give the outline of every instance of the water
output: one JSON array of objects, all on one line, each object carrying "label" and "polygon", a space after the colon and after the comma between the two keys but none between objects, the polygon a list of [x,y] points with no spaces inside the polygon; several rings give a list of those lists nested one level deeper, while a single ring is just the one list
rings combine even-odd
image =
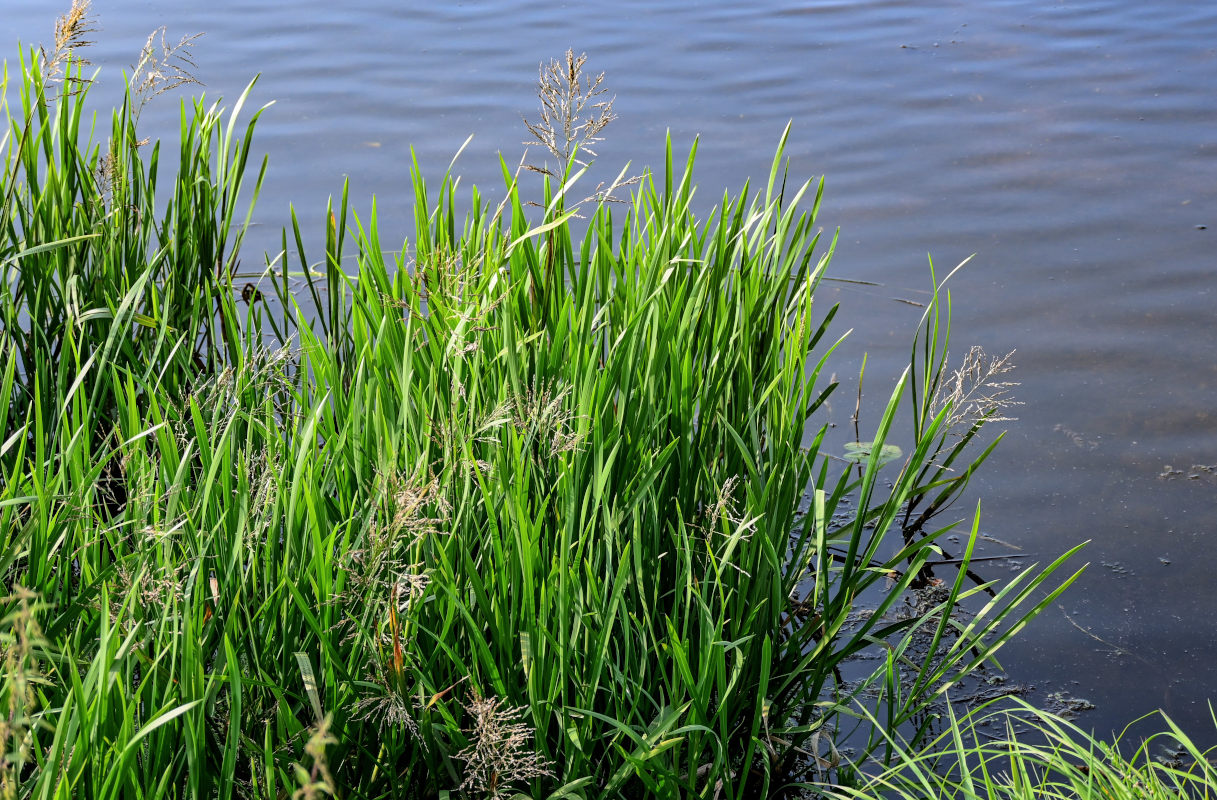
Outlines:
[{"label": "water", "polygon": [[[256,72],[255,103],[273,101],[255,143],[271,155],[255,244],[272,247],[292,201],[305,218],[320,221],[326,198],[349,176],[357,208],[377,195],[386,242],[409,234],[411,144],[430,175],[440,174],[467,135],[476,135],[457,166],[467,185],[498,186],[498,152],[514,165],[525,134],[519,115],[535,113],[536,65],[572,47],[606,75],[620,118],[606,132],[598,163],[610,178],[624,162],[659,164],[666,129],[680,150],[701,135],[697,175],[707,208],[724,188],[765,178],[776,139],[789,120],[792,176],[828,175],[821,223],[843,235],[831,274],[883,285],[832,289],[854,334],[839,370],[869,352],[868,399],[876,405],[905,360],[920,310],[890,298],[923,300],[928,283],[927,252],[942,272],[973,252],[976,260],[954,279],[956,357],[974,342],[997,354],[1017,349],[1020,416],[970,492],[983,500],[986,532],[1046,559],[1085,539],[1090,570],[1067,595],[1003,652],[1013,680],[1084,697],[1098,706],[1082,720],[1102,732],[1115,729],[1160,706],[1202,742],[1217,743],[1206,705],[1217,684],[1217,604],[1217,480],[1192,465],[1217,465],[1217,261],[1217,4],[1176,0],[1149,4],[1132,0],[947,2],[711,2],[534,3],[521,0],[420,6],[363,0],[281,3],[212,0],[174,4],[173,15],[153,3],[104,2],[92,59],[103,71],[97,92],[104,100],[153,27],[168,24],[171,37],[206,30],[194,53],[209,94],[234,98]],[[3,0],[5,46],[50,40],[51,11]],[[163,97],[143,114],[144,132],[165,136],[174,130],[176,107]],[[853,410],[839,398],[841,420]]]}]

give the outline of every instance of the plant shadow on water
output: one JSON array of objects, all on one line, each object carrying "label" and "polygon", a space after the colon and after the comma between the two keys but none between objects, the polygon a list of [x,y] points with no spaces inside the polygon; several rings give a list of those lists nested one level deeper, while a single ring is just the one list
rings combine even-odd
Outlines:
[{"label": "plant shadow on water", "polygon": [[[1005,407],[1004,363],[973,351],[957,371],[947,367],[951,298],[935,283],[910,359],[867,442],[859,429],[844,459],[823,449],[835,310],[814,303],[834,246],[818,255],[821,182],[788,183],[782,135],[765,185],[724,199],[703,221],[692,208],[695,145],[682,169],[666,145],[664,170],[619,179],[576,203],[580,153],[612,116],[574,53],[542,72],[541,92],[557,99],[531,131],[562,162],[542,176],[537,212],[529,209],[520,169],[503,164],[504,199],[493,209],[474,188],[463,220],[452,175],[430,188],[415,167],[415,241],[386,260],[374,205],[364,218],[350,209],[346,190],[322,221],[324,256],[315,266],[304,256],[305,227],[295,218],[261,284],[239,289],[240,197],[258,195],[266,165],[246,184],[256,113],[240,126],[247,91],[229,115],[200,101],[186,107],[171,201],[157,204],[160,149],[137,136],[138,109],[130,86],[104,147],[81,135],[88,85],[70,52],[87,26],[87,4],[74,3],[54,55],[22,54],[19,104],[5,138],[0,371],[0,528],[3,532],[5,749],[0,786],[8,796],[310,796],[765,797],[805,790],[814,780],[857,779],[868,770],[915,765],[943,693],[982,672],[999,648],[1078,576],[1062,567],[1078,549],[994,583],[976,574],[979,510],[966,529],[936,525],[995,446],[977,438]],[[835,747],[843,728],[865,720],[848,763]],[[300,269],[284,265],[291,236]]]}]

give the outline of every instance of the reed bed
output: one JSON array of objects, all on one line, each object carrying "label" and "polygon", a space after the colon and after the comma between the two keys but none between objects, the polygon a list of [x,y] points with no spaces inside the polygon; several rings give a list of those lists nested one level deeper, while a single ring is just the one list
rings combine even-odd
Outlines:
[{"label": "reed bed", "polygon": [[[295,219],[261,284],[237,287],[236,264],[266,163],[252,175],[251,141],[259,115],[200,101],[184,105],[176,165],[136,133],[139,101],[129,89],[103,142],[84,123],[89,86],[78,60],[28,54],[20,64],[18,107],[7,107],[0,242],[0,574],[3,578],[0,796],[25,798],[312,797],[776,797],[841,768],[833,737],[864,697],[877,722],[857,758],[895,759],[888,733],[917,723],[948,686],[980,665],[1072,580],[1061,558],[996,585],[968,577],[978,520],[940,593],[915,616],[888,613],[924,582],[950,524],[937,522],[993,447],[975,445],[999,404],[965,405],[947,363],[949,297],[935,293],[909,361],[870,437],[844,461],[824,449],[834,309],[814,301],[831,256],[815,226],[823,183],[789,184],[780,143],[764,187],[727,195],[702,219],[694,206],[694,155],[639,178],[626,205],[570,201],[583,170],[575,148],[532,212],[518,174],[505,165],[501,204],[458,196],[452,175],[429,187],[416,166],[414,238],[386,258],[375,209],[356,215],[345,192],[316,230]],[[870,677],[846,683],[841,668],[868,651],[885,654]],[[313,263],[303,245],[318,229],[325,249]],[[898,428],[908,452],[888,446]]]}]

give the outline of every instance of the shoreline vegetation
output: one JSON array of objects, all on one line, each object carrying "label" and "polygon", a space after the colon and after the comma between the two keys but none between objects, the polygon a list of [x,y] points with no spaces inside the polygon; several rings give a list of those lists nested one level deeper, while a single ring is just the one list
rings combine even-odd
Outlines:
[{"label": "shoreline vegetation", "polygon": [[[613,116],[611,101],[573,53],[540,70],[541,118],[526,127],[560,167],[503,166],[504,200],[493,207],[472,187],[463,217],[453,175],[429,186],[415,164],[415,236],[386,260],[374,205],[361,217],[344,191],[316,229],[295,218],[260,280],[239,285],[240,247],[266,172],[251,146],[262,110],[246,111],[252,83],[229,111],[199,98],[184,105],[177,153],[139,135],[139,110],[159,93],[192,83],[190,43],[151,36],[107,129],[89,122],[84,54],[92,28],[87,2],[74,0],[49,50],[29,50],[3,79],[0,324],[0,649],[0,798],[745,798],[814,796],[1108,797],[1204,795],[1216,784],[1208,759],[1165,719],[1177,764],[1152,760],[1148,742],[1129,759],[1064,720],[1016,703],[956,713],[943,699],[1077,578],[1068,553],[997,583],[972,564],[980,507],[961,524],[948,512],[998,442],[981,434],[1010,405],[1007,361],[973,350],[959,368],[949,366],[950,298],[937,282],[908,364],[873,430],[837,454],[824,445],[837,309],[814,301],[834,249],[815,229],[823,182],[790,182],[780,140],[766,184],[728,195],[704,218],[693,207],[695,146],[682,166],[667,141],[663,171],[620,176],[576,203],[585,157]],[[1009,727],[1017,715],[1039,727],[1038,737],[982,733],[990,717]],[[315,229],[325,245],[317,262],[304,254]]]}]

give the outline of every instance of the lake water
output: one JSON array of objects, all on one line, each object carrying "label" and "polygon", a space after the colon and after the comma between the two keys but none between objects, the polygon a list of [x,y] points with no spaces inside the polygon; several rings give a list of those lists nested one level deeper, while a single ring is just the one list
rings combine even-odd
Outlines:
[{"label": "lake water", "polygon": [[[177,3],[101,2],[93,61],[104,70],[97,91],[106,102],[152,28],[168,24],[171,37],[205,30],[194,52],[209,95],[234,98],[257,72],[256,104],[272,101],[254,145],[271,155],[255,247],[272,247],[292,201],[307,220],[320,220],[326,198],[349,176],[357,209],[378,197],[384,241],[401,240],[410,230],[410,145],[431,175],[440,174],[467,135],[476,136],[457,164],[465,185],[499,186],[498,152],[514,165],[526,138],[519,114],[535,114],[537,65],[573,48],[606,77],[620,119],[607,128],[596,167],[610,179],[625,162],[660,165],[666,129],[680,150],[701,136],[697,177],[706,206],[750,176],[763,181],[780,131],[793,120],[789,151],[792,176],[828,175],[821,224],[842,234],[830,274],[881,286],[826,285],[825,295],[843,303],[838,330],[856,329],[837,369],[848,372],[868,351],[868,400],[880,403],[905,360],[920,310],[891,298],[924,300],[930,252],[941,274],[973,252],[975,260],[952,280],[957,358],[974,342],[994,354],[1017,349],[1019,417],[959,509],[982,498],[985,532],[1045,560],[1084,539],[1089,572],[1003,653],[1011,680],[1084,698],[1097,705],[1081,721],[1106,732],[1161,706],[1203,743],[1217,743],[1207,704],[1217,686],[1217,475],[1217,406],[1217,4],[1182,0],[870,2],[523,2],[446,3],[184,0]],[[4,39],[12,62],[18,37],[27,44],[50,41],[55,8],[4,0]],[[143,114],[144,133],[164,136],[176,129],[176,106],[163,98]],[[838,399],[837,418],[844,421],[854,405]]]}]

